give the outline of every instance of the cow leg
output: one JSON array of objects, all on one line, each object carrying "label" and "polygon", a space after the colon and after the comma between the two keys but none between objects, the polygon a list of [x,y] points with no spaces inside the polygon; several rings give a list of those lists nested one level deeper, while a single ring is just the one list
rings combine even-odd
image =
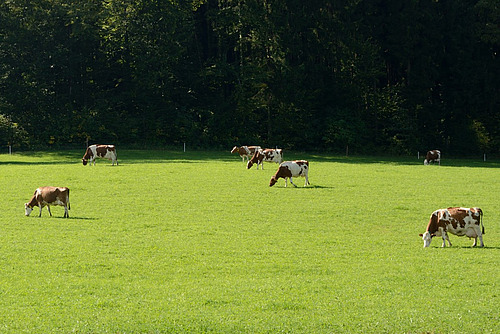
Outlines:
[{"label": "cow leg", "polygon": [[475,240],[472,246],[472,247],[476,247],[477,245],[477,240],[479,237],[480,243],[480,247],[484,247],[483,239],[482,236],[482,232],[479,227],[475,228],[476,235]]},{"label": "cow leg", "polygon": [[290,178],[290,182],[294,187],[298,187],[293,183],[293,180],[291,176]]},{"label": "cow leg", "polygon": [[305,178],[305,183],[304,187],[311,184],[309,182],[308,180],[308,176],[306,173]]},{"label": "cow leg", "polygon": [[452,245],[448,236],[447,232],[443,231],[442,235],[443,241],[442,247],[446,247],[446,240],[448,241],[450,248]]},{"label": "cow leg", "polygon": [[480,247],[484,247],[483,238],[482,239],[482,234],[478,235],[480,242]]},{"label": "cow leg", "polygon": [[40,203],[39,208],[39,217],[41,217],[42,213],[42,206]]},{"label": "cow leg", "polygon": [[50,216],[52,216],[51,212],[50,207],[51,206],[47,205],[48,211]]},{"label": "cow leg", "polygon": [[65,205],[64,208],[65,209],[64,218],[69,218],[69,214],[67,205]]}]

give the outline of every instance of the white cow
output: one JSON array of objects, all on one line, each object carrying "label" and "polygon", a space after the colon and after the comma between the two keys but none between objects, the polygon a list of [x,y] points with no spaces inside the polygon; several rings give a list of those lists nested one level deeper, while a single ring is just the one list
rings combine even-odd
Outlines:
[{"label": "white cow", "polygon": [[35,206],[39,206],[39,217],[41,217],[43,207],[47,206],[50,216],[52,216],[50,209],[50,205],[55,205],[64,206],[65,209],[64,218],[69,218],[69,214],[68,210],[70,209],[69,196],[69,188],[65,187],[40,187],[35,190],[34,194],[29,202],[25,204],[25,215],[29,216]]},{"label": "white cow", "polygon": [[424,165],[428,165],[432,162],[433,163],[437,162],[440,165],[441,152],[438,150],[430,150],[432,151],[428,151],[426,155],[426,159],[424,161]]},{"label": "white cow", "polygon": [[282,149],[264,149],[266,150],[258,149],[254,154],[247,164],[247,169],[249,169],[254,165],[252,164],[257,164],[257,170],[259,169],[259,165],[261,165],[263,170],[263,163],[264,161],[269,162],[274,162],[280,164],[283,160],[283,153]]},{"label": "white cow", "polygon": [[82,159],[83,165],[87,165],[87,160],[92,166],[92,162],[95,167],[95,161],[97,157],[107,159],[112,161],[112,165],[116,164],[118,166],[117,158],[117,154],[116,149],[114,145],[92,145],[87,148],[85,153]]},{"label": "white cow", "polygon": [[474,248],[477,244],[478,237],[480,241],[480,247],[484,246],[482,236],[485,232],[482,223],[482,217],[483,213],[481,209],[476,207],[472,208],[450,207],[451,208],[437,210],[432,213],[425,233],[418,235],[422,237],[424,243],[424,247],[428,247],[430,244],[434,236],[442,236],[443,242],[442,247],[446,247],[446,239],[451,247],[451,243],[448,236],[448,232],[458,236],[467,236],[470,238],[475,238],[473,245]]},{"label": "white cow", "polygon": [[305,183],[304,187],[310,184],[308,180],[309,162],[305,160],[300,160],[296,161],[288,161],[281,163],[275,175],[271,178],[269,186],[271,187],[276,184],[279,178],[285,178],[285,187],[287,187],[287,180],[289,178],[292,185],[297,186],[293,182],[293,177],[305,177]]},{"label": "white cow", "polygon": [[231,154],[236,153],[238,153],[242,159],[243,163],[245,160],[245,158],[250,159],[251,156],[257,151],[261,149],[261,147],[259,146],[243,146],[237,147],[239,146],[234,146],[232,150],[231,149]]}]

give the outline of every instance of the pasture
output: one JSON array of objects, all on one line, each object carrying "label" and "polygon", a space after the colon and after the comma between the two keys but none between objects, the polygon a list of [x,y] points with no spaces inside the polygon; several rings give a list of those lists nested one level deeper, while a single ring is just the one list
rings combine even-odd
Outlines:
[{"label": "pasture", "polygon": [[[309,159],[311,186],[303,188],[304,178],[293,178],[299,188],[285,187],[283,178],[271,189],[268,181],[277,169],[277,164],[264,163],[264,170],[247,170],[239,157],[225,152],[126,151],[118,149],[118,167],[101,158],[94,167],[81,165],[83,151],[39,152],[0,156],[0,333],[307,333],[497,333],[500,320],[500,197],[500,163],[465,160],[442,160],[442,166],[423,166],[423,160],[406,158],[344,157],[284,152],[285,160]],[[425,250],[418,234],[424,232],[432,211],[449,206],[478,206],[484,210],[485,248],[470,248],[474,240],[450,235],[453,247],[442,249],[440,237]],[[52,207],[52,218],[45,207],[39,219],[37,207],[29,217],[24,216],[23,203],[28,202],[36,188],[45,185],[70,187],[70,219],[63,219],[63,207]]]}]

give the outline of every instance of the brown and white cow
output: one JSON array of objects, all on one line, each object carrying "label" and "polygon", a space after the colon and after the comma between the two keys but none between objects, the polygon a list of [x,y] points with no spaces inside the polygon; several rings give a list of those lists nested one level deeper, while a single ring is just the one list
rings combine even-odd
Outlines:
[{"label": "brown and white cow", "polygon": [[425,234],[419,234],[422,238],[424,242],[424,247],[428,247],[430,244],[434,236],[442,236],[443,242],[442,247],[446,247],[446,241],[447,239],[450,247],[452,246],[447,233],[450,233],[459,236],[466,236],[470,238],[476,238],[472,246],[475,247],[477,244],[477,237],[480,241],[480,247],[484,246],[482,236],[484,233],[484,227],[482,223],[482,217],[483,213],[481,209],[476,207],[472,208],[452,207],[445,209],[440,209],[433,212],[431,216]]},{"label": "brown and white cow", "polygon": [[257,164],[257,170],[259,169],[259,165],[262,165],[262,171],[263,169],[263,163],[264,161],[269,162],[274,162],[280,164],[283,160],[283,154],[282,149],[263,149],[265,150],[259,149],[261,150],[257,150],[247,164],[247,169],[249,169],[255,164]]},{"label": "brown and white cow", "polygon": [[97,157],[107,159],[112,161],[112,165],[116,164],[118,166],[117,158],[117,154],[116,149],[114,145],[92,145],[87,148],[85,153],[82,159],[83,165],[87,165],[87,162],[90,162],[90,165],[94,164],[95,167],[95,161]]},{"label": "brown and white cow", "polygon": [[271,187],[276,184],[279,178],[285,178],[285,187],[287,187],[287,179],[290,179],[291,184],[297,187],[293,182],[293,177],[305,177],[305,182],[304,187],[310,184],[308,178],[309,162],[305,160],[298,160],[294,161],[288,161],[281,163],[277,171],[273,177],[272,175],[269,186]]},{"label": "brown and white cow", "polygon": [[440,165],[441,152],[438,150],[432,150],[427,152],[426,157],[424,161],[424,165],[428,165],[432,162],[433,163],[437,162]]},{"label": "brown and white cow", "polygon": [[255,152],[261,149],[261,147],[259,146],[243,146],[237,147],[239,146],[234,146],[232,150],[231,149],[231,154],[236,153],[238,153],[242,159],[243,163],[244,162],[246,157],[248,161],[249,160],[251,156],[252,157]]},{"label": "brown and white cow", "polygon": [[69,196],[69,188],[65,187],[52,187],[49,186],[45,187],[41,187],[36,189],[29,203],[25,203],[25,215],[29,216],[35,206],[39,206],[39,217],[41,217],[43,207],[47,206],[50,216],[52,216],[50,209],[50,205],[55,205],[64,206],[65,211],[64,218],[69,218],[69,214],[68,210],[70,209]]}]

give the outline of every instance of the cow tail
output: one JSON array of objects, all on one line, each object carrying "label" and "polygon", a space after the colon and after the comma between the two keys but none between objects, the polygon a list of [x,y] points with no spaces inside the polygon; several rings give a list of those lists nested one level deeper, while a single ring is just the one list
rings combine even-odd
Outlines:
[{"label": "cow tail", "polygon": [[480,214],[480,220],[482,229],[482,233],[484,236],[485,232],[483,221],[483,213],[481,209]]},{"label": "cow tail", "polygon": [[72,209],[70,208],[69,193],[69,189],[68,187],[68,191],[66,199],[68,206],[68,210]]}]

